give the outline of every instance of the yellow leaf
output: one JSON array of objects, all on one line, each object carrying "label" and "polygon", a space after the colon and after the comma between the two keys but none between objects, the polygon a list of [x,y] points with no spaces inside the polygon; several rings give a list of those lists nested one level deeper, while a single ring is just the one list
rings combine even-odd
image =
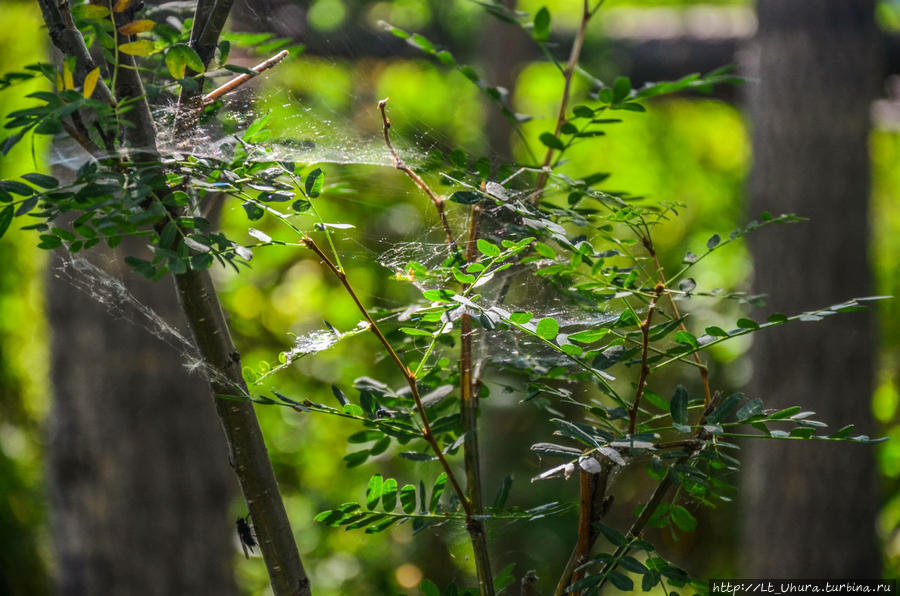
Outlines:
[{"label": "yellow leaf", "polygon": [[140,40],[138,41],[126,43],[119,46],[119,51],[120,51],[126,54],[138,56],[147,56],[156,52],[156,45],[151,40]]},{"label": "yellow leaf", "polygon": [[68,63],[64,63],[63,81],[65,90],[70,90],[74,89],[74,81],[72,72],[69,67]]},{"label": "yellow leaf", "polygon": [[83,95],[86,99],[91,97],[99,80],[100,70],[98,66],[86,75],[83,87]]},{"label": "yellow leaf", "polygon": [[91,19],[98,20],[108,16],[109,12],[108,7],[89,4],[80,4],[72,7],[72,14],[77,19]]},{"label": "yellow leaf", "polygon": [[138,20],[125,24],[118,28],[119,33],[126,35],[130,35],[147,32],[153,29],[156,23],[154,21],[147,19]]},{"label": "yellow leaf", "polygon": [[113,13],[120,13],[126,10],[131,5],[131,0],[118,0],[113,7]]},{"label": "yellow leaf", "polygon": [[57,89],[62,91],[63,87],[63,81],[61,76],[57,71],[56,75]]}]

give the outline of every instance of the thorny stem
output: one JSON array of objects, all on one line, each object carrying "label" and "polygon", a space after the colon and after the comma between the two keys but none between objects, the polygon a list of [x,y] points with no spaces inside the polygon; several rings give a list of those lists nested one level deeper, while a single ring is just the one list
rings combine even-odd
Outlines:
[{"label": "thorny stem", "polygon": [[[564,80],[564,87],[557,119],[554,136],[558,137],[562,127],[565,122],[567,109],[571,91],[571,84],[573,76],[579,61],[588,23],[596,9],[589,9],[588,1],[584,0],[581,21],[575,37],[568,62],[563,72]],[[542,170],[538,177],[536,190],[531,197],[532,202],[536,204],[540,201],[549,177],[549,168],[555,151],[549,147],[541,166]]]},{"label": "thorny stem", "polygon": [[391,155],[393,167],[405,173],[416,185],[423,192],[430,198],[437,211],[446,235],[447,242],[455,254],[459,254],[459,249],[446,216],[443,199],[435,194],[423,179],[410,168],[400,157],[391,142],[389,132],[391,125],[390,119],[386,116],[386,105],[389,98],[379,100],[378,107],[381,113],[383,124],[383,134],[386,145]]},{"label": "thorny stem", "polygon": [[665,290],[665,286],[661,283],[658,283],[655,289],[655,293],[649,304],[646,319],[640,324],[641,336],[641,369],[634,400],[629,413],[629,435],[634,434],[639,406],[645,389],[650,370],[648,362],[649,348],[649,331],[653,314],[655,310],[658,299]]},{"label": "thorny stem", "polygon": [[[483,507],[477,427],[478,397],[474,390],[472,346],[473,327],[471,315],[467,310],[461,317],[460,356],[460,382],[462,427],[465,435],[464,458],[467,486],[467,496],[471,503],[473,512],[477,515],[483,513]],[[471,519],[466,522],[473,545],[479,585],[482,595],[492,595],[494,591],[489,556],[483,524],[480,520]],[[477,204],[471,211],[465,255],[467,263],[473,262],[476,256],[476,246],[481,209]]]},{"label": "thorny stem", "polygon": [[359,298],[349,281],[345,272],[338,268],[319,247],[312,238],[304,234],[302,239],[305,246],[314,252],[332,273],[336,276],[347,292],[368,324],[370,329],[385,349],[391,359],[400,370],[409,387],[423,426],[423,436],[433,450],[462,504],[468,521],[473,514],[472,506],[445,457],[433,433],[417,386],[415,374],[405,365]]}]

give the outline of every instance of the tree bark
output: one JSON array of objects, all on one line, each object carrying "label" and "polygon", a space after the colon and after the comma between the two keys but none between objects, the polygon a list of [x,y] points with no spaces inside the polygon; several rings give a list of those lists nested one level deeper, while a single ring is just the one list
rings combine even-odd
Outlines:
[{"label": "tree bark", "polygon": [[[51,273],[48,290],[48,313],[52,330],[52,379],[55,391],[49,434],[52,532],[58,562],[59,594],[184,595],[235,594],[232,566],[235,553],[235,536],[229,513],[236,487],[203,376],[188,374],[179,352],[136,324],[111,316],[111,305],[104,305]],[[100,251],[108,272],[119,279],[126,279],[132,295],[167,321],[184,321],[170,283],[140,280],[108,251]]]},{"label": "tree bark", "polygon": [[[754,163],[750,186],[750,214],[794,212],[811,219],[810,223],[762,230],[750,239],[756,268],[754,290],[769,295],[766,312],[794,312],[869,294],[871,285],[868,256],[868,201],[870,173],[868,155],[869,109],[881,71],[873,0],[759,0],[759,30],[748,57],[749,75],[760,80],[748,87],[753,136]],[[872,447],[759,441],[748,446],[743,483],[743,545],[745,577],[877,577],[881,569],[875,530],[877,503],[874,457]],[[833,427],[854,422],[862,433],[870,434],[874,336],[871,312],[836,316],[815,325],[793,325],[755,336],[752,352],[754,371],[753,392],[771,407],[803,405]]]}]

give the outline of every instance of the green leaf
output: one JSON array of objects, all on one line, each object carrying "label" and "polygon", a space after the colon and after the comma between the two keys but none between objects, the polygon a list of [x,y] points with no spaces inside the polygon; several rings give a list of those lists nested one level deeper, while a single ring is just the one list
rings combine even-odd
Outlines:
[{"label": "green leaf", "polygon": [[414,486],[410,484],[407,484],[402,487],[399,494],[402,510],[406,513],[410,514],[415,512],[416,508],[416,490]]},{"label": "green leaf", "polygon": [[298,199],[292,203],[292,209],[296,212],[300,213],[308,211],[311,207],[310,201],[303,199]]},{"label": "green leaf", "polygon": [[311,198],[316,198],[321,194],[324,184],[324,173],[320,168],[316,168],[307,175],[305,182],[305,190],[307,195]]},{"label": "green leaf", "polygon": [[673,421],[678,424],[685,425],[688,421],[688,396],[687,391],[681,385],[677,386],[674,394],[670,401],[670,411]]},{"label": "green leaf", "polygon": [[674,524],[680,529],[685,532],[693,532],[697,526],[697,520],[689,511],[682,506],[678,505],[673,505],[669,511],[670,516]]},{"label": "green leaf", "polygon": [[423,50],[429,54],[434,53],[436,49],[432,43],[428,39],[423,36],[419,34],[412,34],[412,41]]},{"label": "green leaf", "polygon": [[366,495],[366,505],[369,510],[374,510],[380,500],[383,493],[383,478],[379,473],[371,477],[368,484]]},{"label": "green leaf", "polygon": [[611,544],[617,547],[623,546],[628,543],[626,537],[617,530],[606,525],[598,521],[591,524],[598,529]]},{"label": "green leaf", "polygon": [[663,411],[668,411],[669,407],[669,403],[661,396],[655,392],[645,388],[644,393],[644,398],[651,404],[655,407]]},{"label": "green leaf", "polygon": [[548,147],[548,148],[561,151],[564,150],[565,146],[563,142],[559,138],[553,134],[549,132],[545,132],[540,135],[539,139],[541,143]]},{"label": "green leaf", "polygon": [[514,312],[510,314],[509,319],[512,322],[521,325],[528,323],[534,317],[533,313],[527,312]]},{"label": "green leaf", "polygon": [[546,42],[549,38],[551,18],[550,13],[546,7],[543,7],[538,10],[534,17],[533,24],[533,29],[532,33],[534,40],[540,43]]},{"label": "green leaf", "polygon": [[54,177],[38,173],[29,173],[23,175],[22,178],[44,189],[52,189],[59,186],[59,181]]},{"label": "green leaf", "polygon": [[13,218],[13,205],[7,205],[0,213],[0,237],[1,239],[9,227],[11,222]]},{"label": "green leaf", "polygon": [[743,397],[741,393],[735,393],[724,399],[712,412],[707,415],[707,422],[711,424],[716,424],[725,420],[739,404]]},{"label": "green leaf", "polygon": [[715,337],[726,337],[730,334],[718,326],[710,326],[704,330],[706,334]]},{"label": "green leaf", "polygon": [[242,206],[243,206],[248,218],[252,221],[258,220],[262,218],[265,212],[261,207],[254,203],[250,202],[244,202]]},{"label": "green leaf", "polygon": [[762,400],[758,398],[755,398],[739,409],[736,415],[737,421],[742,421],[762,413],[763,409],[763,404]]},{"label": "green leaf", "polygon": [[270,137],[270,132],[266,128],[269,122],[271,116],[271,112],[267,112],[267,113],[255,119],[250,125],[241,137],[244,141],[251,143],[261,142],[266,140]]},{"label": "green leaf", "polygon": [[617,77],[614,82],[613,87],[613,94],[612,103],[618,104],[627,98],[631,90],[631,80],[627,77]]},{"label": "green leaf", "polygon": [[395,509],[397,501],[398,489],[398,484],[396,480],[392,478],[384,479],[382,490],[382,504],[384,511],[391,512]]},{"label": "green leaf", "polygon": [[689,346],[695,349],[699,348],[699,343],[696,337],[692,334],[686,331],[682,330],[676,334],[674,338],[677,343]]},{"label": "green leaf", "polygon": [[628,592],[633,591],[634,587],[633,582],[629,577],[617,571],[614,570],[609,572],[608,577],[609,581],[617,588],[622,591]]},{"label": "green leaf", "polygon": [[419,589],[423,594],[425,596],[441,596],[439,588],[432,581],[427,579],[423,579],[419,585]]},{"label": "green leaf", "polygon": [[171,76],[175,79],[184,79],[187,67],[191,68],[194,72],[201,73],[205,71],[205,67],[202,60],[195,50],[184,44],[177,44],[168,49],[165,55],[165,60],[166,66]]},{"label": "green leaf", "polygon": [[484,255],[488,257],[495,258],[500,256],[501,250],[494,244],[484,239],[477,239],[477,247],[479,251]]},{"label": "green leaf", "polygon": [[788,418],[801,411],[803,409],[799,406],[794,406],[778,411],[774,413],[769,416],[769,420],[780,420]]},{"label": "green leaf", "polygon": [[747,318],[739,318],[736,324],[739,328],[744,329],[759,329],[759,324],[751,319]]},{"label": "green leaf", "polygon": [[33,188],[20,182],[12,180],[2,180],[0,183],[0,190],[22,196],[31,196],[35,192]]},{"label": "green leaf", "polygon": [[445,489],[447,482],[447,477],[446,473],[441,473],[435,481],[432,488],[432,492],[429,504],[429,511],[433,513],[437,510],[441,497]]},{"label": "green leaf", "polygon": [[547,317],[548,318],[543,318],[538,321],[535,332],[540,337],[546,340],[554,340],[557,336],[559,332],[559,325],[555,319]]},{"label": "green leaf", "polygon": [[603,328],[596,329],[580,331],[569,335],[568,338],[571,341],[575,341],[586,344],[598,341],[604,338],[609,333],[609,329]]},{"label": "green leaf", "polygon": [[461,272],[458,268],[454,267],[451,271],[455,279],[459,282],[463,284],[469,284],[473,283],[476,279],[475,275],[468,274]]},{"label": "green leaf", "polygon": [[493,503],[493,507],[498,508],[503,508],[505,505],[509,496],[510,491],[513,480],[513,475],[507,475],[502,482],[495,496]]},{"label": "green leaf", "polygon": [[542,256],[549,259],[556,259],[556,254],[552,248],[546,244],[538,241],[535,245],[535,250]]},{"label": "green leaf", "polygon": [[472,191],[457,191],[449,197],[449,201],[467,205],[473,205],[482,201],[484,197],[479,193]]},{"label": "green leaf", "polygon": [[633,573],[644,574],[649,572],[648,568],[642,563],[630,555],[626,555],[621,558],[619,562],[620,566],[628,571]]},{"label": "green leaf", "polygon": [[660,575],[658,571],[652,570],[645,574],[642,580],[642,591],[647,592],[654,588],[660,579]]},{"label": "green leaf", "polygon": [[405,334],[410,336],[414,336],[433,337],[433,333],[422,329],[406,327],[401,327],[399,330]]},{"label": "green leaf", "polygon": [[852,423],[843,427],[834,433],[828,436],[829,438],[838,439],[848,438],[853,431],[855,427]]}]

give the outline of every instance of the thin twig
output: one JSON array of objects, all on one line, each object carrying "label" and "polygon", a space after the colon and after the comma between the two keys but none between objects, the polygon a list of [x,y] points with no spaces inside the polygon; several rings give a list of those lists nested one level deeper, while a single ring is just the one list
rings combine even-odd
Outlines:
[{"label": "thin twig", "polygon": [[[702,360],[696,351],[692,355],[694,360],[698,367],[704,391],[704,400],[705,406],[709,406],[712,400],[712,395],[709,382],[709,373],[707,365]],[[666,283],[661,263],[656,252],[653,247],[652,242],[648,234],[646,237],[645,246],[653,259],[658,273],[660,283]],[[672,317],[677,320],[681,318],[680,312],[676,304],[672,293],[667,292],[668,300],[672,310]],[[687,328],[683,321],[678,324],[681,330],[687,332]]]},{"label": "thin twig", "polygon": [[[220,97],[230,92],[256,76],[248,73],[243,73],[233,78],[219,87],[204,96],[200,103],[202,107],[212,103]],[[253,66],[251,70],[258,74],[275,66],[290,54],[287,50],[283,50],[274,56],[257,65]]]},{"label": "thin twig", "polygon": [[[588,1],[584,0],[581,20],[573,44],[568,62],[563,72],[565,82],[555,129],[554,136],[558,137],[566,120],[566,114],[571,91],[571,82],[580,58],[588,23],[593,15],[593,11],[589,10]],[[532,202],[536,204],[540,201],[549,177],[549,168],[552,161],[554,150],[549,146],[541,167],[542,170],[538,177],[536,190],[531,197]]]},{"label": "thin twig", "polygon": [[591,550],[599,535],[595,525],[604,517],[612,498],[606,495],[609,476],[613,468],[612,464],[604,458],[601,471],[595,475],[581,471],[581,492],[578,527],[578,534],[575,545],[565,566],[554,592],[554,596],[563,596],[567,587],[579,579],[582,573],[576,571],[587,559]]},{"label": "thin twig", "polygon": [[66,133],[82,147],[86,151],[95,158],[99,159],[102,155],[101,149],[91,140],[89,136],[84,136],[71,124],[64,120],[60,120],[62,126]]},{"label": "thin twig", "polygon": [[639,406],[645,389],[650,370],[648,362],[649,349],[649,330],[658,299],[665,290],[664,283],[658,283],[655,288],[655,292],[648,305],[647,316],[640,326],[642,340],[641,341],[641,369],[634,400],[629,413],[629,435],[634,434]]},{"label": "thin twig", "polygon": [[420,176],[413,171],[400,157],[391,142],[389,132],[391,125],[390,119],[386,116],[386,104],[390,98],[379,100],[378,107],[382,115],[384,140],[391,155],[393,167],[405,173],[431,200],[437,211],[446,235],[447,241],[454,253],[459,254],[459,250],[445,213],[444,200],[435,194]]},{"label": "thin twig", "polygon": [[362,303],[348,279],[346,273],[337,267],[311,238],[304,234],[303,243],[315,253],[326,266],[338,279],[356,305],[358,309],[369,325],[370,329],[385,349],[391,359],[400,370],[409,387],[423,426],[423,436],[434,452],[459,498],[468,519],[473,515],[472,506],[457,479],[434,436],[417,385],[415,375],[403,362]]},{"label": "thin twig", "polygon": [[[483,512],[483,508],[477,423],[478,405],[478,397],[474,390],[472,347],[473,324],[471,314],[467,310],[461,318],[460,355],[460,381],[462,430],[465,435],[464,458],[467,486],[467,495],[472,505],[473,512],[478,516]],[[489,554],[483,524],[480,520],[472,519],[467,525],[472,540],[479,586],[482,595],[493,595],[494,591]],[[465,257],[467,263],[474,262],[476,255],[476,247],[481,210],[477,204],[471,211]]]},{"label": "thin twig", "polygon": [[696,446],[676,461],[674,465],[668,469],[666,475],[656,488],[637,519],[633,523],[625,537],[626,543],[617,548],[609,562],[607,562],[601,570],[602,579],[594,588],[595,592],[599,592],[608,579],[609,573],[623,556],[630,550],[632,542],[637,539],[659,505],[664,499],[669,490],[675,482],[675,476],[674,467],[682,464],[689,460],[696,451]]}]

